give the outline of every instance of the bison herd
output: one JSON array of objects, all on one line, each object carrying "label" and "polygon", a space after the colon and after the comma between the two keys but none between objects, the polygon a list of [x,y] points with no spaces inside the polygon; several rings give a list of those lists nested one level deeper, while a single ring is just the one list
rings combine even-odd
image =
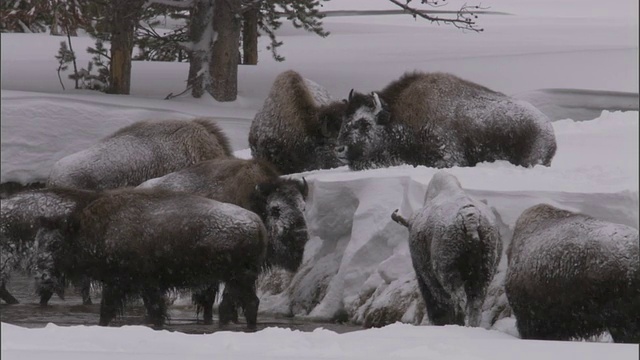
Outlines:
[{"label": "bison herd", "polygon": [[[308,236],[304,205],[309,191],[307,182],[282,175],[346,165],[355,170],[406,164],[440,168],[472,166],[480,162],[502,160],[525,167],[550,166],[556,150],[555,134],[548,118],[531,105],[446,73],[408,73],[379,91],[364,94],[352,91],[346,100],[336,100],[319,85],[291,70],[278,75],[267,98],[251,124],[249,139],[253,160],[234,158],[226,135],[211,119],[144,121],[125,127],[88,148],[59,160],[52,168],[45,188],[19,192],[1,200],[0,298],[10,304],[18,302],[6,288],[10,273],[18,268],[33,273],[42,306],[55,294],[62,296],[69,282],[82,290],[83,302],[90,303],[90,284],[102,285],[99,325],[109,325],[131,298],[142,298],[148,322],[161,327],[166,318],[168,290],[189,290],[207,324],[213,321],[213,304],[220,294],[219,324],[236,321],[241,307],[248,327],[256,327],[259,302],[255,282],[263,270],[276,267],[295,273],[301,265]],[[508,265],[504,288],[522,339],[566,339],[589,336],[607,330],[616,342],[640,342],[640,283],[638,230],[542,204],[526,209],[518,219],[506,252]],[[494,214],[487,204],[468,195],[455,177],[440,169],[428,185],[423,207],[407,220],[395,211],[391,219],[408,228],[411,259],[431,324],[479,326],[483,303],[504,250]]]}]

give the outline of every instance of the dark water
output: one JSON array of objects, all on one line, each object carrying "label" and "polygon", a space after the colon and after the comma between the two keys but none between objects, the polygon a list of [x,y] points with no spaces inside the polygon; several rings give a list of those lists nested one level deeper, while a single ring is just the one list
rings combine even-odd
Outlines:
[{"label": "dark water", "polygon": [[[72,288],[67,289],[64,300],[54,296],[46,307],[42,307],[38,304],[39,298],[35,295],[31,278],[23,275],[14,275],[7,289],[22,303],[15,305],[0,304],[0,321],[29,328],[39,328],[51,323],[61,326],[86,325],[97,325],[99,318],[99,299],[92,295],[95,305],[83,305],[82,300],[78,292]],[[169,320],[162,329],[167,330],[193,334],[199,334],[212,333],[218,331],[247,331],[242,317],[239,324],[231,324],[220,328],[214,313],[214,325],[203,325],[201,314],[197,319],[195,307],[190,305],[172,305],[169,309]],[[303,331],[312,331],[317,328],[322,328],[341,333],[363,329],[358,325],[311,322],[299,319],[266,317],[259,315],[257,330],[272,327],[288,328]],[[144,323],[144,308],[141,303],[135,302],[126,306],[124,314],[112,322],[109,326],[136,325],[149,325]]]}]

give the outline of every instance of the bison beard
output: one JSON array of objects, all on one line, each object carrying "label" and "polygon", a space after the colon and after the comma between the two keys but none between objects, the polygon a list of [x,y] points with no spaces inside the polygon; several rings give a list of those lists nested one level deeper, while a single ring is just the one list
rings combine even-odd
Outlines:
[{"label": "bison beard", "polygon": [[255,283],[266,253],[267,235],[261,220],[254,214],[239,207],[192,195],[153,189],[124,189],[109,192],[82,210],[62,232],[68,241],[62,241],[54,256],[56,268],[73,275],[86,275],[103,284],[99,324],[106,326],[121,311],[127,298],[138,295],[142,297],[150,320],[155,326],[162,326],[166,316],[166,303],[163,295],[170,289],[215,289],[219,280],[236,294],[244,309],[248,327],[255,327],[259,301],[255,293]]}]

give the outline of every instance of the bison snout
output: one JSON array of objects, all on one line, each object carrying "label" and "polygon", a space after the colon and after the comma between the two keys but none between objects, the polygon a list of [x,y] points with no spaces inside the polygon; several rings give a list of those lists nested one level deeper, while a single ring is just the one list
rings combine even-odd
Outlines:
[{"label": "bison snout", "polygon": [[337,157],[337,158],[343,162],[346,162],[347,158],[347,151],[348,149],[346,145],[338,145],[340,146],[336,146],[334,150]]}]

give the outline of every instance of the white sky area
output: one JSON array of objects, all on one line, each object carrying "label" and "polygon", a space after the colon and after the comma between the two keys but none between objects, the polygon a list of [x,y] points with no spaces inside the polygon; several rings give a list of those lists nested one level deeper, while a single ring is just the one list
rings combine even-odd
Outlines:
[{"label": "white sky area", "polygon": [[[260,38],[259,66],[240,66],[239,97],[235,103],[219,103],[209,98],[193,99],[188,96],[163,101],[165,95],[183,91],[188,70],[187,63],[133,62],[131,96],[108,95],[90,91],[72,90],[74,83],[63,74],[66,92],[60,86],[54,57],[63,38],[40,34],[1,34],[1,182],[14,181],[25,183],[45,180],[54,161],[85,148],[131,122],[148,119],[215,117],[230,138],[234,150],[246,157],[248,127],[278,73],[291,68],[328,89],[335,98],[345,98],[351,88],[362,91],[377,90],[409,70],[445,71],[513,96],[551,88],[638,92],[638,0],[484,0],[481,5],[510,15],[479,15],[478,24],[486,30],[481,33],[465,32],[443,24],[432,24],[403,15],[326,17],[324,22],[331,35],[324,39],[284,25],[279,33],[286,62],[276,63],[264,48],[269,38]],[[253,333],[223,331],[208,335],[189,335],[134,326],[103,328],[95,326],[59,327],[51,324],[42,329],[28,329],[2,323],[2,359],[212,359],[521,359],[637,359],[639,346],[607,343],[526,341],[518,339],[514,318],[501,319],[494,327],[476,328],[427,326],[415,300],[402,306],[404,324],[341,334],[322,329],[306,332],[269,328]],[[427,184],[436,170],[424,167],[400,167],[354,172],[345,167],[302,174],[311,186],[306,211],[311,236],[298,282],[279,294],[261,293],[261,314],[282,314],[292,309],[299,318],[328,319],[338,308],[345,308],[361,321],[376,309],[398,306],[397,300],[417,290],[406,241],[408,232],[389,218],[395,208],[406,218],[421,208]],[[604,112],[594,120],[578,122],[568,118],[553,123],[558,149],[551,166],[526,169],[502,162],[480,164],[476,167],[448,169],[468,192],[496,209],[508,232],[524,208],[543,202],[638,228],[638,111]],[[333,0],[324,4],[324,10],[399,9],[385,0]],[[308,301],[309,288],[320,283],[326,287],[325,295],[306,312],[298,305]],[[71,39],[84,67],[91,56],[81,51],[94,43],[88,36]],[[572,106],[587,108],[590,102],[576,94]],[[456,10],[464,1],[452,0],[440,10]],[[499,298],[487,298],[485,318]],[[504,254],[495,283],[505,274]],[[362,293],[373,294],[365,304],[356,301]]]}]

